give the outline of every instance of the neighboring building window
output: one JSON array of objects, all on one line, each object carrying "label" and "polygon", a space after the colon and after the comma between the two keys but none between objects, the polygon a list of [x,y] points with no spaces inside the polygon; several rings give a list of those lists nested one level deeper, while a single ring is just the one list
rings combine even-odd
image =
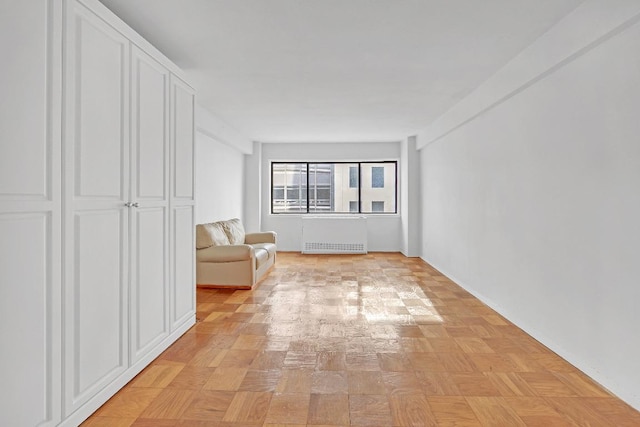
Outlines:
[{"label": "neighboring building window", "polygon": [[271,212],[275,214],[288,213],[397,213],[397,161],[384,161],[382,162],[337,162],[333,163],[305,162],[292,163],[276,162],[271,163]]},{"label": "neighboring building window", "polygon": [[350,166],[349,169],[349,188],[357,188],[359,184],[358,185],[359,177],[359,173],[358,169],[360,169],[356,166]]},{"label": "neighboring building window", "polygon": [[371,170],[371,184],[372,188],[384,188],[384,167],[372,167]]},{"label": "neighboring building window", "polygon": [[371,204],[371,211],[374,212],[384,212],[384,201],[372,201]]}]

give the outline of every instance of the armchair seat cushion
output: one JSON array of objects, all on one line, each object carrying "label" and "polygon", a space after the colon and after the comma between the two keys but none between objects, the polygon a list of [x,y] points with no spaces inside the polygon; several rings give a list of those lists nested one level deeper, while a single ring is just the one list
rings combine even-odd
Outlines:
[{"label": "armchair seat cushion", "polygon": [[276,238],[276,232],[246,233],[239,219],[203,224],[197,224],[196,229],[196,277],[198,286],[209,287],[231,287],[245,289],[250,289],[267,274],[269,270],[275,263],[277,253]]}]

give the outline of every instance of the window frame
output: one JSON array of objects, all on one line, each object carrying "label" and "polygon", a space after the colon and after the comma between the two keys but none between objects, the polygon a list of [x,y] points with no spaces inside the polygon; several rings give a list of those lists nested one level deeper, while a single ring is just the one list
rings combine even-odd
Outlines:
[{"label": "window frame", "polygon": [[[365,161],[270,161],[270,191],[269,195],[270,205],[270,214],[275,215],[377,215],[396,215],[399,213],[398,208],[398,160],[369,160]],[[333,211],[326,212],[318,211],[311,211],[310,184],[310,165],[320,165],[333,164],[346,164],[357,165],[358,171],[358,182],[357,189],[358,197],[357,201],[358,207],[358,212],[344,211],[337,212]],[[306,183],[306,211],[274,212],[274,165],[290,164],[305,165]],[[363,212],[362,193],[362,176],[363,170],[362,165],[367,164],[393,164],[395,172],[393,176],[396,185],[384,188],[393,188],[394,194],[393,200],[395,209],[390,212],[377,212],[367,211]],[[355,189],[350,186],[346,188]],[[301,205],[301,210],[305,207]]]}]

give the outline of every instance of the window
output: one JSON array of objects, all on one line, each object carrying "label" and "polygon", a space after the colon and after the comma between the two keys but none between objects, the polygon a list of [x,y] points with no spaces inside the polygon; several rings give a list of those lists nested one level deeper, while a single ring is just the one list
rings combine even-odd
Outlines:
[{"label": "window", "polygon": [[271,166],[271,212],[275,214],[292,213],[397,213],[397,161],[384,161],[382,162],[301,162],[295,163],[273,162]]},{"label": "window", "polygon": [[384,188],[384,167],[380,167],[376,166],[371,168],[371,187],[374,188]]},{"label": "window", "polygon": [[350,166],[349,169],[349,188],[356,188],[358,187],[359,175],[359,168],[354,166]]},{"label": "window", "polygon": [[371,211],[374,212],[384,212],[384,201],[372,201],[371,204]]}]

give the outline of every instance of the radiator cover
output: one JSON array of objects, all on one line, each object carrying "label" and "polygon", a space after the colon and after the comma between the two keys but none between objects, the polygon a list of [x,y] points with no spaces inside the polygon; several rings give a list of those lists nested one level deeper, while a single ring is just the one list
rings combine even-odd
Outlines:
[{"label": "radiator cover", "polygon": [[362,254],[367,253],[367,228],[366,217],[360,216],[313,216],[302,218],[302,253],[311,254]]}]

